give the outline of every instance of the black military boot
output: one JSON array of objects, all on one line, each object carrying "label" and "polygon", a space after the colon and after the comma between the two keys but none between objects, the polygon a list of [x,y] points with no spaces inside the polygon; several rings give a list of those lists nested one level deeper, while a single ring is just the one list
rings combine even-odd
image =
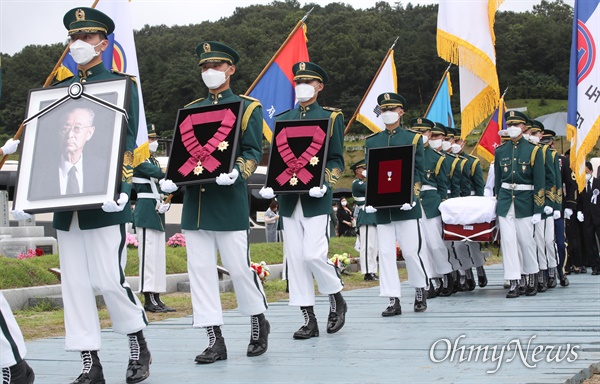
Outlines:
[{"label": "black military boot", "polygon": [[312,306],[305,307],[300,307],[304,318],[304,323],[299,330],[294,333],[293,338],[296,339],[308,339],[312,337],[318,337],[319,333],[318,324],[315,317],[314,310]]},{"label": "black military boot", "polygon": [[388,317],[392,316],[401,315],[402,313],[400,302],[400,299],[396,297],[390,297],[389,300],[390,300],[388,305],[386,309],[382,312],[382,316],[384,317]]},{"label": "black military boot", "polygon": [[329,295],[330,305],[330,312],[328,317],[327,326],[327,333],[333,334],[337,332],[344,326],[345,322],[345,315],[347,311],[347,305],[340,291],[339,293]]},{"label": "black military boot", "polygon": [[548,282],[546,278],[546,270],[540,270],[538,273],[538,284],[537,288],[538,292],[542,293],[547,291],[548,289]]},{"label": "black military boot", "polygon": [[477,267],[478,285],[482,288],[486,286],[488,282],[488,281],[484,267],[485,266],[479,266],[481,267]]},{"label": "black military boot", "polygon": [[98,356],[97,351],[82,351],[81,356],[83,365],[81,374],[70,384],[105,384],[103,373],[103,369]]},{"label": "black military boot", "polygon": [[525,295],[526,291],[527,282],[526,279],[526,275],[524,275],[522,274],[519,282],[519,286],[518,291],[519,295]]},{"label": "black military boot", "polygon": [[519,289],[520,287],[519,280],[510,280],[510,284],[508,294],[507,292],[506,298],[516,298],[520,296]]},{"label": "black military boot", "polygon": [[227,350],[225,344],[224,339],[221,332],[220,326],[208,326],[206,330],[208,338],[208,346],[201,354],[196,356],[195,361],[200,364],[208,364],[213,363],[218,360],[227,360]]},{"label": "black military boot", "polygon": [[416,288],[415,291],[414,312],[424,312],[427,308],[427,300],[425,290],[425,288]]},{"label": "black military boot", "polygon": [[445,297],[450,296],[453,292],[454,279],[452,273],[447,273],[449,274],[444,274],[442,278],[442,284],[440,292],[440,296]]},{"label": "black military boot", "polygon": [[2,368],[2,384],[33,384],[35,377],[33,370],[24,359],[21,362],[9,367]]},{"label": "black military boot", "polygon": [[548,268],[548,288],[555,288],[557,284],[556,277],[556,268]]},{"label": "black military boot", "polygon": [[453,293],[456,293],[460,291],[461,285],[460,273],[458,271],[454,271],[452,272],[453,278],[453,284],[452,288]]},{"label": "black military boot", "polygon": [[176,312],[176,309],[173,308],[168,306],[161,300],[160,295],[159,293],[155,293],[154,296],[155,300],[158,305],[163,311],[164,312]]},{"label": "black military boot", "polygon": [[144,292],[144,309],[148,312],[158,313],[165,312],[161,306],[159,304],[156,299],[157,294],[150,292]]},{"label": "black military boot", "polygon": [[528,282],[526,290],[526,296],[535,296],[537,293],[537,284],[538,286],[537,277],[538,273],[533,273],[535,274],[529,274],[528,278]]},{"label": "black military boot", "polygon": [[251,316],[251,336],[247,351],[247,356],[253,357],[254,356],[258,356],[263,354],[267,351],[268,347],[268,336],[270,332],[270,325],[263,314]]},{"label": "black military boot", "polygon": [[465,272],[466,276],[466,284],[468,291],[472,291],[475,289],[476,285],[473,273],[472,268],[468,268]]},{"label": "black military boot", "polygon": [[129,362],[126,374],[126,383],[138,383],[143,381],[148,378],[150,374],[149,369],[151,362],[151,355],[142,331],[140,331],[128,335],[129,339],[130,355]]}]

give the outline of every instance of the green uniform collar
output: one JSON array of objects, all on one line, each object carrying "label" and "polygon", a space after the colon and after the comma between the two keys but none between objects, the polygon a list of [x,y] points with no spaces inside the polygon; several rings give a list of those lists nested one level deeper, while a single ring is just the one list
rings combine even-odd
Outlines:
[{"label": "green uniform collar", "polygon": [[388,130],[387,128],[384,128],[384,132],[385,132],[389,135],[391,136],[397,133],[400,128],[400,126],[397,127],[392,130]]},{"label": "green uniform collar", "polygon": [[88,77],[92,77],[97,75],[108,71],[102,62],[100,62],[100,63],[90,68],[89,68],[84,71],[78,68],[78,75],[80,79],[84,79]]},{"label": "green uniform collar", "polygon": [[228,98],[234,95],[230,88],[220,93],[216,94],[214,94],[209,92],[209,94],[207,98],[209,100],[214,104],[218,104],[220,100]]},{"label": "green uniform collar", "polygon": [[308,112],[311,110],[317,109],[319,106],[318,102],[317,101],[305,106],[303,106],[299,104],[299,110],[304,113]]}]

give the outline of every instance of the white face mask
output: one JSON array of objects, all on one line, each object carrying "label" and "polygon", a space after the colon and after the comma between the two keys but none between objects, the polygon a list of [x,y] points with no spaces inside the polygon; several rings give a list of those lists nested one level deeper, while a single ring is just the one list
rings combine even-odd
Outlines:
[{"label": "white face mask", "polygon": [[585,177],[586,179],[586,181],[588,181],[592,178],[592,174],[586,173]]},{"label": "white face mask", "polygon": [[447,151],[451,148],[451,144],[452,145],[450,141],[443,141],[442,144],[442,150],[446,152]]},{"label": "white face mask", "polygon": [[159,145],[158,141],[154,141],[149,143],[149,148],[150,152],[155,153],[157,150]]},{"label": "white face mask", "polygon": [[456,143],[451,145],[452,151],[452,153],[457,154],[461,151],[462,148],[460,144],[456,144]]},{"label": "white face mask", "polygon": [[437,150],[443,144],[442,139],[438,139],[434,140],[429,140],[429,144],[432,149],[436,149]]},{"label": "white face mask", "polygon": [[[529,141],[535,144],[539,143],[540,139],[538,136],[530,136],[529,139]],[[524,136],[525,138],[525,135]]]},{"label": "white face mask", "polygon": [[347,205],[347,201],[342,201],[341,204],[342,206],[346,206]]},{"label": "white face mask", "polygon": [[423,141],[423,144],[426,144],[429,140],[428,136],[423,135],[422,137]]},{"label": "white face mask", "polygon": [[526,139],[524,140],[529,140],[531,139],[531,135],[529,134],[525,134],[524,132],[523,137],[524,138]]},{"label": "white face mask", "polygon": [[295,87],[295,93],[297,100],[301,102],[305,102],[309,100],[314,97],[315,93],[315,89],[312,85],[304,83],[300,83],[302,84],[297,84]]},{"label": "white face mask", "polygon": [[84,65],[88,63],[95,57],[101,54],[101,51],[96,52],[94,48],[101,44],[104,40],[96,45],[92,45],[88,43],[81,40],[77,40],[70,45],[70,54],[75,62],[79,65]]},{"label": "white face mask", "polygon": [[386,111],[381,113],[381,117],[384,123],[384,124],[389,125],[395,124],[399,119],[399,114],[396,112],[390,111]]},{"label": "white face mask", "polygon": [[208,88],[212,90],[218,88],[226,82],[228,78],[227,79],[226,73],[229,68],[225,71],[221,71],[210,68],[202,72],[202,77],[203,81]]},{"label": "white face mask", "polygon": [[522,135],[522,129],[519,127],[515,126],[511,126],[507,128],[507,129],[509,136],[509,137],[514,138],[518,137],[521,133]]}]

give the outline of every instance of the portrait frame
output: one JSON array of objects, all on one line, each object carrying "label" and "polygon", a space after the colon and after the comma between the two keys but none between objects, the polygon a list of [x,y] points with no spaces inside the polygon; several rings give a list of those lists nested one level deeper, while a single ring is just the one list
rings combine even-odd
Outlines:
[{"label": "portrait frame", "polygon": [[[129,102],[132,84],[131,78],[116,79],[87,83],[73,83],[68,86],[34,89],[29,91],[26,115],[24,126],[13,209],[33,213],[53,212],[100,208],[104,202],[116,199],[120,191]],[[69,168],[77,168],[74,179],[69,180]]]},{"label": "portrait frame", "polygon": [[243,101],[179,109],[175,125],[172,144],[165,177],[180,186],[209,183],[214,181],[222,173],[230,173],[234,167],[243,113]]},{"label": "portrait frame", "polygon": [[269,158],[265,186],[273,188],[274,194],[299,193],[307,193],[313,187],[322,187],[325,175],[325,168],[331,132],[331,119],[306,119],[304,120],[286,120],[276,121],[274,129]]},{"label": "portrait frame", "polygon": [[368,175],[367,179],[366,196],[366,205],[370,205],[376,208],[393,208],[400,207],[406,203],[411,204],[413,200],[414,188],[414,175],[415,145],[403,145],[399,146],[376,148],[370,148],[368,153],[367,168]]}]

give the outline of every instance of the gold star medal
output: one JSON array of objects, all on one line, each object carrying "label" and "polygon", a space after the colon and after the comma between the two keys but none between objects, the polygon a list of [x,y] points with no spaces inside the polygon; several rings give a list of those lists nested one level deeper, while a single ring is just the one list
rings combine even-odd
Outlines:
[{"label": "gold star medal", "polygon": [[290,185],[295,186],[296,186],[298,182],[298,177],[297,179],[296,174],[294,174],[292,178],[290,180]]},{"label": "gold star medal", "polygon": [[222,152],[226,150],[228,148],[229,144],[227,141],[221,141],[218,146],[218,150],[222,151]]},{"label": "gold star medal", "polygon": [[198,161],[197,166],[195,167],[193,171],[195,175],[199,175],[202,174],[204,169],[203,168],[201,164],[201,161]]},{"label": "gold star medal", "polygon": [[311,158],[309,163],[310,163],[311,166],[316,166],[319,162],[319,158],[316,156],[315,156]]}]

